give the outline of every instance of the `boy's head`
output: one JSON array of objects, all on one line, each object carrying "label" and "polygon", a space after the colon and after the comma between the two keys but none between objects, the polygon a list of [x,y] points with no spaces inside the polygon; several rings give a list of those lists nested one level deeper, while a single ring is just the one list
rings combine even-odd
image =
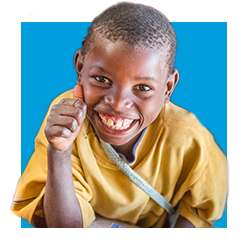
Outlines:
[{"label": "boy's head", "polygon": [[83,45],[82,53],[77,52],[75,58],[75,65],[78,76],[78,83],[83,86],[84,94],[84,100],[87,105],[87,114],[98,136],[103,140],[111,144],[118,146],[126,145],[129,149],[135,143],[143,129],[148,126],[156,119],[160,112],[164,103],[168,102],[177,82],[179,78],[178,71],[173,69],[176,46],[176,40],[174,31],[168,20],[161,14],[153,8],[145,6],[125,3],[121,3],[111,7],[105,11],[93,21],[88,34]]},{"label": "boy's head", "polygon": [[147,50],[156,50],[160,52],[163,58],[161,67],[166,70],[167,78],[173,69],[175,59],[177,42],[175,32],[172,26],[166,17],[158,11],[152,7],[139,4],[125,2],[114,5],[107,9],[94,19],[90,27],[84,42],[83,57],[86,55],[93,45],[96,39],[107,39],[112,42],[123,41],[128,47],[137,48],[139,47]]}]

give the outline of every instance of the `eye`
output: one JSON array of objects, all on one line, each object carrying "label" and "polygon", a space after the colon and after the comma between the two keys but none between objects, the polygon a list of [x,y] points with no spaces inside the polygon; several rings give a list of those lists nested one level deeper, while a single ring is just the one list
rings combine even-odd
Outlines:
[{"label": "eye", "polygon": [[141,91],[145,91],[143,92],[148,91],[153,89],[147,85],[143,84],[138,84],[140,85],[135,86],[135,89]]},{"label": "eye", "polygon": [[99,82],[106,84],[111,84],[111,81],[107,78],[103,76],[94,76],[94,79]]}]

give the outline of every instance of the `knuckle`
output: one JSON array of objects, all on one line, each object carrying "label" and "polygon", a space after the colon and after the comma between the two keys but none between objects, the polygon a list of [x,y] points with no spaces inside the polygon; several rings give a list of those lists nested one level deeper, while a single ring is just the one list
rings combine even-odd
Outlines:
[{"label": "knuckle", "polygon": [[52,137],[51,132],[51,127],[47,125],[46,125],[44,129],[44,132],[47,139],[49,142],[51,135]]},{"label": "knuckle", "polygon": [[59,103],[62,104],[66,102],[67,100],[67,98],[63,98],[62,101],[61,99]]},{"label": "knuckle", "polygon": [[59,134],[60,137],[66,137],[70,136],[71,132],[65,127],[61,127]]},{"label": "knuckle", "polygon": [[51,113],[55,112],[57,110],[58,106],[57,104],[55,105],[53,105],[51,109]]},{"label": "knuckle", "polygon": [[50,123],[51,123],[52,119],[53,119],[51,113],[47,118],[47,122]]},{"label": "knuckle", "polygon": [[85,113],[87,109],[87,105],[84,103],[83,102],[82,109]]},{"label": "knuckle", "polygon": [[46,136],[48,133],[48,125],[46,125],[44,129],[44,132]]},{"label": "knuckle", "polygon": [[78,108],[77,109],[76,111],[77,117],[80,121],[84,119],[86,114],[86,105],[85,104],[80,107]]},{"label": "knuckle", "polygon": [[77,121],[73,118],[71,118],[69,122],[69,129],[72,131],[76,131],[78,126],[78,125]]},{"label": "knuckle", "polygon": [[83,115],[83,112],[81,108],[77,107],[76,110],[76,116],[79,120]]}]

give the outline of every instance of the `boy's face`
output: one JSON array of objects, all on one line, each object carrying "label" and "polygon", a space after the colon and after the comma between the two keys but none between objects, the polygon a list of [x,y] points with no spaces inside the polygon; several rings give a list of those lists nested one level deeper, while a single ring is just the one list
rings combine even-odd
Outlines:
[{"label": "boy's face", "polygon": [[86,54],[84,62],[79,73],[80,83],[83,87],[85,103],[88,105],[87,114],[98,136],[105,142],[118,146],[128,144],[134,142],[139,136],[142,130],[153,122],[157,117],[164,103],[169,101],[169,98],[174,88],[175,84],[167,83],[165,70],[160,70],[162,64],[161,53],[154,51],[139,49],[129,49],[121,42],[112,43],[106,40],[101,40],[96,42],[88,53]]}]

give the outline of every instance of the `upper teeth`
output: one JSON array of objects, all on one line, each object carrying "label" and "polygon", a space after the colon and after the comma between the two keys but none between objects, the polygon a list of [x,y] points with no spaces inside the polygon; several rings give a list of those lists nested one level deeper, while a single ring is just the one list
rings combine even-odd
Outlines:
[{"label": "upper teeth", "polygon": [[[109,118],[106,124],[109,126],[113,126],[113,121],[110,119]],[[106,120],[105,119],[105,121],[106,121]]]},{"label": "upper teeth", "polygon": [[116,123],[116,127],[121,127],[122,125],[122,123],[119,119]]},{"label": "upper teeth", "polygon": [[99,113],[100,119],[101,117],[102,122],[110,128],[111,128],[119,130],[125,129],[129,127],[133,121],[134,120],[127,119],[117,120],[114,125],[114,121],[113,120],[109,118],[110,119],[107,119],[103,116],[100,114]]}]

